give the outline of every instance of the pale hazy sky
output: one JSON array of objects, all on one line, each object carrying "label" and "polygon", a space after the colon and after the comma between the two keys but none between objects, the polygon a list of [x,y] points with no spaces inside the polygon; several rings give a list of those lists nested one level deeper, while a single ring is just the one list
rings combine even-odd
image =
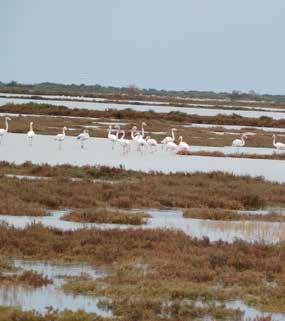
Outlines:
[{"label": "pale hazy sky", "polygon": [[49,81],[67,83],[78,83],[112,85],[119,86],[133,84],[147,88],[213,90],[217,91],[237,89],[246,91],[252,89],[262,92],[285,94],[285,36],[285,0],[116,0],[0,0],[0,81],[38,82]]}]

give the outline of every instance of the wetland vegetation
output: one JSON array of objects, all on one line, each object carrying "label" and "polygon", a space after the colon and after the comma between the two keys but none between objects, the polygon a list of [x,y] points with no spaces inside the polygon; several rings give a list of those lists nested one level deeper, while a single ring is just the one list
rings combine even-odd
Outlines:
[{"label": "wetland vegetation", "polygon": [[[4,162],[1,167],[0,186],[1,197],[0,204],[1,213],[15,215],[42,215],[49,209],[82,209],[108,207],[125,209],[140,208],[194,208],[201,207],[231,209],[255,209],[272,206],[281,206],[285,204],[285,188],[284,184],[273,183],[265,181],[261,178],[253,178],[246,176],[237,176],[220,172],[206,173],[175,173],[171,174],[134,172],[122,169],[102,167],[80,167],[63,165],[54,167],[47,165],[40,165],[34,166],[28,163],[21,165],[10,165]],[[50,179],[41,179],[35,180],[5,176],[3,173],[46,176]],[[207,194],[203,193],[207,187]],[[74,180],[75,177],[80,179]]]},{"label": "wetland vegetation", "polygon": [[140,212],[129,212],[123,211],[113,210],[106,208],[88,208],[90,209],[79,210],[68,213],[61,217],[62,220],[70,221],[74,222],[91,223],[122,224],[137,225],[141,225],[146,223],[149,216],[148,214]]},{"label": "wetland vegetation", "polygon": [[[209,317],[215,320],[243,320],[242,311],[226,305],[229,301],[240,300],[261,311],[285,313],[285,269],[285,245],[283,241],[276,244],[249,243],[238,240],[228,243],[222,241],[212,242],[206,237],[200,240],[188,236],[182,232],[158,229],[150,230],[141,228],[121,230],[117,229],[105,230],[84,228],[74,231],[64,231],[33,223],[22,229],[17,229],[6,224],[0,224],[0,283],[5,284],[29,284],[36,287],[50,284],[50,280],[41,274],[29,271],[14,277],[4,272],[14,269],[5,258],[39,259],[54,262],[84,262],[103,269],[107,272],[98,279],[89,279],[84,276],[67,279],[62,289],[67,293],[100,297],[100,307],[112,312],[113,318],[104,317],[80,311],[76,312],[47,310],[46,315],[35,312],[25,312],[16,308],[0,307],[0,321],[98,321],[121,320],[154,321],[199,320]],[[151,208],[183,208],[185,217],[223,221],[241,220],[283,222],[285,217],[274,212],[266,215],[237,214],[235,210],[245,210],[285,206],[285,185],[266,181],[260,177],[237,176],[220,172],[205,173],[176,173],[164,174],[157,172],[146,173],[126,170],[122,168],[96,167],[89,166],[81,167],[65,165],[54,166],[26,163],[19,165],[2,162],[0,166],[0,214],[38,216],[47,215],[49,210],[70,209],[62,219],[77,222],[86,222],[141,225],[149,218],[144,212]],[[200,128],[182,129],[183,125],[194,123],[233,124],[248,126],[284,127],[284,120],[278,121],[267,118],[253,119],[240,117],[236,115],[212,117],[192,116],[177,112],[162,115],[153,112],[115,111],[91,111],[45,105],[28,104],[24,105],[8,105],[1,107],[2,112],[29,114],[28,118],[15,117],[12,124],[14,132],[26,133],[28,121],[35,121],[37,133],[54,134],[64,125],[73,128],[72,135],[79,133],[84,126],[94,125],[94,120],[83,117],[99,118],[104,121],[127,121],[127,127],[146,119],[149,132],[161,130],[169,131],[171,127],[179,126],[184,137],[191,139],[191,144],[197,143],[210,132]],[[223,146],[231,142],[233,135],[217,135],[212,133],[204,143]],[[249,139],[250,146],[271,146],[272,142],[270,132]],[[98,137],[106,137],[106,127],[90,129]],[[40,179],[19,178],[6,175],[29,175]],[[271,321],[271,316],[258,318],[254,321]],[[141,208],[137,215],[127,210]]]},{"label": "wetland vegetation", "polygon": [[[189,237],[181,232],[157,230],[109,230],[83,229],[72,232],[65,232],[36,225],[32,225],[22,230],[19,230],[3,225],[0,228],[0,254],[11,257],[21,257],[33,259],[72,261],[83,261],[105,267],[108,271],[107,275],[93,281],[82,278],[70,279],[64,287],[67,292],[77,293],[106,297],[101,303],[112,310],[115,317],[125,320],[164,320],[163,313],[167,311],[171,316],[170,320],[184,319],[189,320],[200,317],[207,311],[214,317],[218,319],[234,320],[225,310],[211,306],[210,302],[225,302],[236,299],[241,299],[251,306],[267,311],[284,312],[284,243],[274,245],[254,244],[239,241],[229,244],[221,241],[212,243],[206,238],[200,241]],[[206,304],[207,309],[198,309],[190,302],[201,301]]]},{"label": "wetland vegetation", "polygon": [[267,214],[251,214],[243,213],[236,211],[227,210],[221,209],[199,208],[194,208],[192,209],[186,209],[183,213],[183,217],[187,218],[204,219],[208,220],[227,221],[258,221],[281,222],[285,222],[285,215],[274,212],[274,209]]}]

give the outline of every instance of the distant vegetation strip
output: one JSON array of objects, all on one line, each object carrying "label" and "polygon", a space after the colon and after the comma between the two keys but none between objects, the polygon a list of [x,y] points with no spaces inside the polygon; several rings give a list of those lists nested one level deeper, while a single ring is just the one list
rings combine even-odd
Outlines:
[{"label": "distant vegetation strip", "polygon": [[237,100],[260,101],[283,103],[285,102],[285,95],[260,94],[253,90],[248,92],[244,92],[237,90],[230,92],[199,91],[195,90],[161,90],[153,88],[140,88],[135,85],[131,85],[123,87],[108,86],[104,86],[97,84],[91,85],[79,84],[81,85],[73,84],[66,84],[47,82],[32,84],[22,84],[15,81],[5,83],[0,81],[0,92],[39,95],[60,95],[79,96],[98,97],[101,95],[107,95],[116,97],[125,97],[139,99],[145,99],[149,100],[153,99],[157,99],[157,97],[167,98],[171,97],[203,99],[223,99],[235,101]]},{"label": "distant vegetation strip", "polygon": [[101,118],[128,119],[133,120],[144,119],[145,121],[150,120],[160,120],[173,121],[179,123],[188,123],[226,125],[235,125],[261,127],[268,127],[285,128],[285,119],[276,120],[265,116],[258,118],[243,117],[237,114],[227,115],[206,116],[192,115],[177,111],[166,113],[158,113],[151,110],[147,111],[135,111],[131,109],[118,110],[114,109],[108,109],[104,111],[93,110],[78,108],[68,108],[64,106],[55,106],[47,104],[28,103],[26,104],[7,104],[0,107],[1,112],[20,114],[33,114],[44,115],[63,116],[84,117]]}]

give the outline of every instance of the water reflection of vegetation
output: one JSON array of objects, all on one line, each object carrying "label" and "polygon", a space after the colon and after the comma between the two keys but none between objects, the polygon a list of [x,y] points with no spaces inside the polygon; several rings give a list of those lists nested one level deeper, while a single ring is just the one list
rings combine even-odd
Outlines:
[{"label": "water reflection of vegetation", "polygon": [[165,307],[161,302],[175,302],[175,311],[179,312],[176,317],[180,315],[181,311],[189,311],[184,315],[184,320],[191,316],[192,305],[184,307],[177,301],[190,300],[201,300],[207,303],[212,300],[226,301],[231,299],[242,298],[246,303],[267,311],[284,312],[284,242],[276,245],[250,244],[239,241],[229,244],[223,242],[211,243],[206,239],[199,241],[179,232],[155,230],[109,230],[105,231],[84,229],[72,232],[62,232],[57,230],[45,228],[39,225],[33,225],[23,230],[18,230],[4,226],[0,227],[1,240],[0,245],[0,254],[42,259],[81,260],[109,267],[109,274],[98,280],[71,280],[65,288],[66,291],[104,296],[112,300],[112,312],[128,321],[135,311],[139,316],[136,320],[154,320],[148,316],[156,315],[158,317]]}]

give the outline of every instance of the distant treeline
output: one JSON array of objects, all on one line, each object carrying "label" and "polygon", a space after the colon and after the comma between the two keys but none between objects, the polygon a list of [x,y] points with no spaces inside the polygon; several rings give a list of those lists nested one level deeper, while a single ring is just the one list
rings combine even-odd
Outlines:
[{"label": "distant treeline", "polygon": [[158,97],[166,99],[172,97],[186,98],[217,99],[244,100],[270,101],[279,102],[285,102],[285,95],[281,95],[259,94],[252,90],[248,92],[243,92],[235,90],[231,92],[219,92],[219,93],[211,91],[191,91],[193,90],[186,91],[160,90],[152,88],[146,89],[141,89],[134,85],[131,85],[127,87],[102,86],[98,84],[92,85],[78,84],[63,84],[46,82],[35,84],[23,84],[13,81],[8,83],[0,82],[0,92],[39,95],[59,95],[82,96],[94,97],[105,96],[111,96],[120,98],[127,97],[134,99],[142,99],[154,100]]}]

